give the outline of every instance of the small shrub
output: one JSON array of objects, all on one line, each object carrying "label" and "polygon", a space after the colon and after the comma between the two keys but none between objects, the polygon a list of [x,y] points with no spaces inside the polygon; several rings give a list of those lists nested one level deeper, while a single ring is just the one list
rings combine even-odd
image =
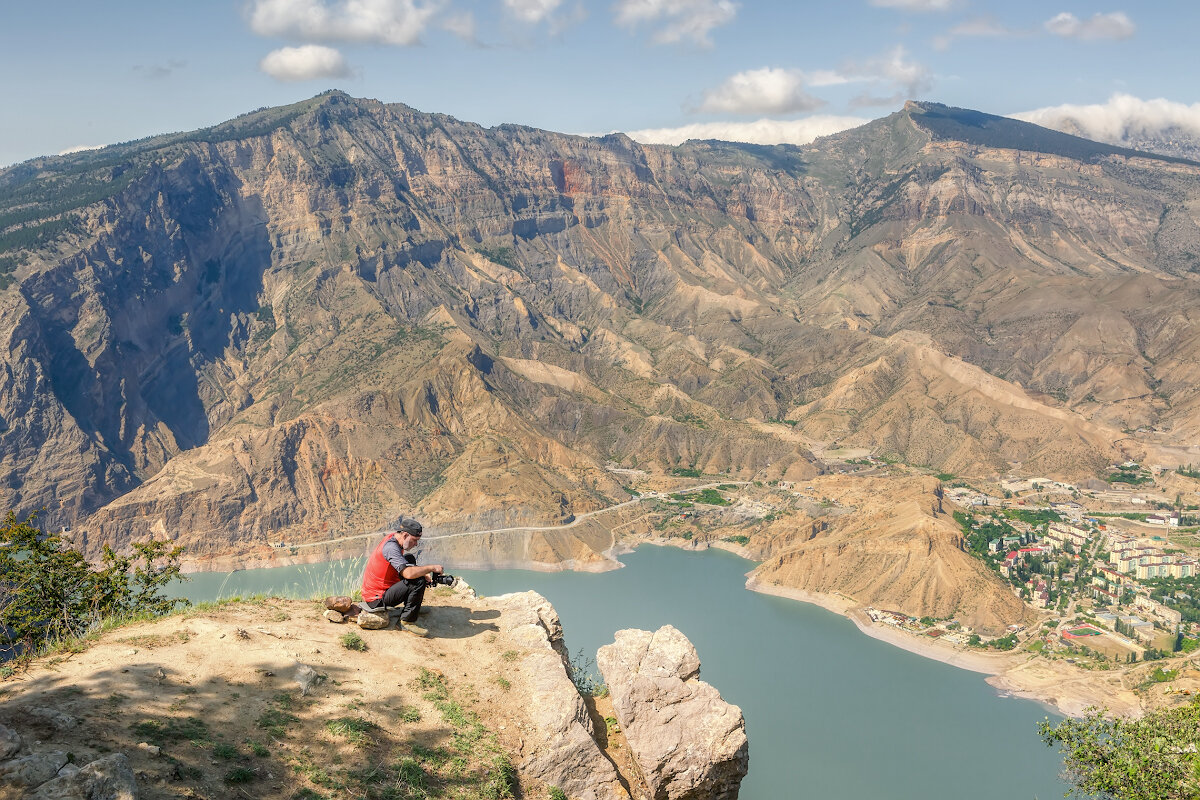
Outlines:
[{"label": "small shrub", "polygon": [[421,721],[421,714],[419,710],[413,707],[404,707],[399,713],[399,717],[402,722],[412,724]]},{"label": "small shrub", "polygon": [[238,785],[251,782],[255,777],[255,773],[251,769],[244,767],[234,767],[225,773],[223,779],[226,784],[231,785]]},{"label": "small shrub", "polygon": [[504,661],[508,662],[512,662],[519,658],[519,652],[515,650],[508,650],[503,653],[501,657]]},{"label": "small shrub", "polygon": [[270,749],[263,744],[255,740],[247,740],[246,743],[253,755],[260,758],[267,757],[270,755]]},{"label": "small shrub", "polygon": [[594,673],[595,661],[582,649],[568,662],[568,672],[579,693],[584,696],[597,697],[607,697],[608,689],[601,679],[597,678]]},{"label": "small shrub", "polygon": [[239,757],[240,754],[236,746],[226,743],[217,743],[213,749],[213,756],[220,759],[231,760]]},{"label": "small shrub", "polygon": [[548,790],[548,800],[568,800],[568,798],[564,791],[557,787],[551,786]]},{"label": "small shrub", "polygon": [[368,645],[357,632],[351,631],[344,634],[340,637],[340,642],[343,647],[349,650],[364,652],[368,649]]},{"label": "small shrub", "polygon": [[511,682],[502,676],[497,675],[493,677],[493,682],[503,690],[509,690],[511,687]]}]

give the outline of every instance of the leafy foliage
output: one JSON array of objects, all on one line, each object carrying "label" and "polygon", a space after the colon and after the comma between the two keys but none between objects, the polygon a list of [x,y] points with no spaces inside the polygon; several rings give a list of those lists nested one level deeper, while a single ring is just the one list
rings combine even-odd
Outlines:
[{"label": "leafy foliage", "polygon": [[1180,800],[1200,796],[1200,699],[1195,699],[1189,705],[1152,712],[1139,719],[1125,720],[1108,716],[1107,712],[1092,710],[1082,719],[1066,719],[1056,725],[1044,720],[1038,727],[1048,746],[1058,745],[1064,755],[1066,769],[1076,795],[1097,795],[1124,800]]},{"label": "leafy foliage", "polygon": [[49,640],[81,636],[105,618],[136,614],[163,615],[188,601],[164,597],[160,590],[180,576],[179,558],[183,549],[158,541],[133,544],[133,556],[121,556],[105,546],[102,567],[94,570],[80,552],[70,547],[59,534],[43,532],[33,525],[34,517],[19,522],[11,510],[0,526],[0,641],[10,645],[20,643],[29,651]]}]

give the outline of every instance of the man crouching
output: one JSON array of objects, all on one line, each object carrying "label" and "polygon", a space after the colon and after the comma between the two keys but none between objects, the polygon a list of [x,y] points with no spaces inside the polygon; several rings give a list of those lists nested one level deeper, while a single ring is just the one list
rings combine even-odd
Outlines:
[{"label": "man crouching", "polygon": [[402,629],[418,636],[427,636],[428,631],[415,623],[421,608],[428,575],[444,573],[442,565],[417,566],[415,554],[405,552],[417,546],[422,534],[422,525],[412,517],[402,517],[395,531],[387,535],[372,552],[365,567],[362,585],[363,600],[368,609],[376,611],[389,607],[403,607],[401,615]]}]

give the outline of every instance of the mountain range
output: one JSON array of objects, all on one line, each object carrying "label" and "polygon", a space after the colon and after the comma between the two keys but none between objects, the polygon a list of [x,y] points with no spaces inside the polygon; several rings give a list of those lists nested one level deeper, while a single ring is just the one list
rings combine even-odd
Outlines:
[{"label": "mountain range", "polygon": [[557,521],[628,498],[611,465],[663,471],[682,467],[749,480],[804,480],[825,470],[824,450],[850,446],[935,471],[986,477],[1012,473],[1085,479],[1128,457],[1168,464],[1195,462],[1200,431],[1200,163],[1096,142],[981,112],[913,102],[888,117],[798,148],[696,140],[677,147],[639,145],[620,133],[591,139],[512,125],[488,127],[330,91],[292,106],[259,110],[214,127],[19,164],[0,172],[0,501],[20,515],[40,510],[44,524],[74,526],[87,553],[149,535],[174,537],[198,555],[371,529],[402,513],[417,513],[444,531]]}]

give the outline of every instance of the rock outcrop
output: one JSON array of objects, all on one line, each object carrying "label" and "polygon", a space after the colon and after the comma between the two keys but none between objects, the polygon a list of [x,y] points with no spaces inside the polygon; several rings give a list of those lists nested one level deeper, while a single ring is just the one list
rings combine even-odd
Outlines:
[{"label": "rock outcrop", "polygon": [[[0,800],[136,800],[138,794],[135,776],[125,755],[121,753],[108,754],[80,767],[72,762],[68,753],[37,742],[25,745],[18,732],[0,724]],[[40,717],[30,714],[31,719]]]},{"label": "rock outcrop", "polygon": [[615,768],[599,748],[588,711],[568,672],[568,662],[560,619],[551,604],[539,594],[531,591],[492,598],[510,621],[507,633],[510,640],[525,649],[516,666],[530,693],[529,712],[537,740],[529,749],[531,753],[520,766],[522,771],[563,791],[568,797],[588,800],[627,797]]},{"label": "rock outcrop", "polygon": [[654,633],[638,630],[617,631],[615,643],[599,648],[597,662],[610,691],[616,715],[654,800],[723,800],[736,798],[750,759],[743,717],[739,708],[722,700],[716,688],[699,679],[700,664],[695,648],[681,632],[668,624]]}]

